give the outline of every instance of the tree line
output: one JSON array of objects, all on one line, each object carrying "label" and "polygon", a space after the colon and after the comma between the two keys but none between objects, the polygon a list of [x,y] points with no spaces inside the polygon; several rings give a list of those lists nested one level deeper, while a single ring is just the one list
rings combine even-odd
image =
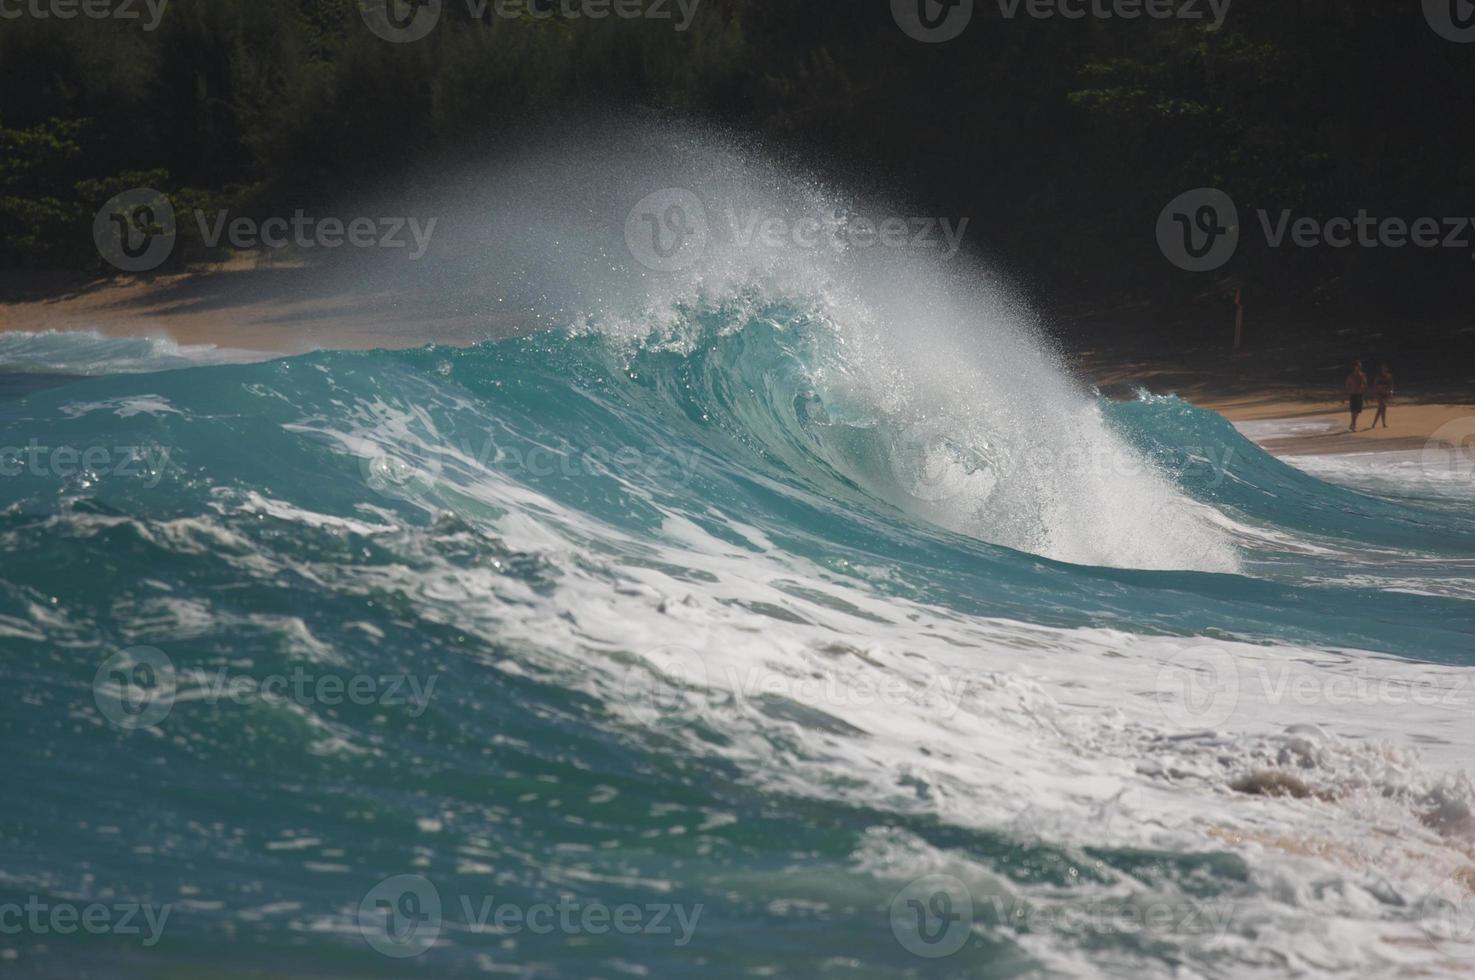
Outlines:
[{"label": "tree line", "polygon": [[[1475,229],[1468,247],[1375,247],[1271,240],[1266,231],[1295,218],[1475,218],[1475,130],[1459,121],[1475,86],[1475,44],[1456,44],[1432,28],[1418,4],[1396,0],[1237,0],[1218,25],[1186,18],[1037,17],[1028,5],[979,0],[966,31],[944,44],[921,43],[900,30],[887,1],[700,0],[685,31],[668,19],[565,17],[558,5],[509,15],[485,5],[446,0],[439,25],[423,40],[392,44],[368,29],[357,0],[170,0],[153,30],[124,17],[21,17],[0,20],[0,266],[104,273],[89,234],[97,206],[122,189],[151,185],[192,206],[263,215],[348,201],[394,182],[429,182],[445,167],[517,142],[530,124],[613,104],[715,120],[807,154],[842,178],[882,185],[921,213],[971,218],[970,240],[1030,288],[1083,301],[1181,301],[1241,284],[1265,297],[1338,309],[1455,307],[1469,297]],[[1165,260],[1153,231],[1159,214],[1173,197],[1198,186],[1222,188],[1240,208],[1240,248],[1222,269],[1195,276]]]}]

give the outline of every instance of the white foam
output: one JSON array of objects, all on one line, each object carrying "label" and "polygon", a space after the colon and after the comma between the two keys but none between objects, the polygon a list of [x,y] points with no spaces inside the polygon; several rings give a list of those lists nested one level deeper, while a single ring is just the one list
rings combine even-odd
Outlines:
[{"label": "white foam", "polygon": [[1411,450],[1367,453],[1310,455],[1287,457],[1285,461],[1320,479],[1383,496],[1407,499],[1411,498],[1465,504],[1475,503],[1475,468],[1468,459],[1452,459],[1453,454],[1441,448],[1428,450]]},{"label": "white foam", "polygon": [[[1410,664],[1365,652],[1137,635],[1105,629],[1063,629],[977,618],[876,593],[865,581],[775,549],[760,526],[730,527],[759,552],[738,548],[672,512],[657,535],[637,538],[545,498],[492,469],[429,497],[474,511],[506,547],[539,555],[557,584],[550,594],[492,567],[468,569],[442,560],[415,532],[385,531],[384,544],[409,550],[415,561],[331,573],[338,589],[396,590],[417,604],[420,616],[493,637],[514,654],[484,664],[585,692],[603,705],[623,735],[720,757],[764,792],[830,800],[982,830],[1085,855],[1087,846],[1235,854],[1249,871],[1244,884],[1221,896],[1225,924],[1212,935],[1168,930],[1153,937],[1175,952],[1133,965],[1143,975],[1170,975],[1162,963],[1177,958],[1235,975],[1269,975],[1291,963],[1305,977],[1397,969],[1439,969],[1452,947],[1429,942],[1415,910],[1470,854],[1461,820],[1474,797],[1459,771],[1475,744],[1468,722],[1475,700],[1475,669]],[[897,882],[934,872],[942,856],[882,823],[853,857],[855,868]],[[1045,930],[1026,938],[1028,952],[1058,969],[1086,977],[1102,967],[1070,932]],[[1066,904],[1148,887],[1130,875],[1111,873],[1111,884],[1061,890],[1009,883],[1001,893],[1039,905]],[[1306,798],[1268,798],[1232,790],[1235,781],[1267,770],[1295,779]],[[998,873],[950,851],[949,871],[983,889]],[[321,525],[316,516],[276,507],[277,518]],[[1188,900],[1176,885],[1155,883],[1172,901]],[[1451,817],[1440,833],[1428,821],[1441,812]],[[310,562],[294,574],[317,575]]]},{"label": "white foam", "polygon": [[1234,423],[1236,429],[1247,438],[1258,443],[1281,438],[1300,437],[1333,434],[1344,431],[1346,427],[1333,419],[1320,417],[1309,419],[1298,419],[1294,418],[1242,421]]},{"label": "white foam", "polygon": [[88,375],[150,372],[209,364],[255,362],[276,356],[265,352],[219,347],[213,344],[183,345],[163,334],[129,337],[111,336],[97,329],[18,331],[0,331],[0,371],[47,372]]},{"label": "white foam", "polygon": [[[455,213],[459,219],[438,230],[435,249],[406,273],[437,289],[447,268],[470,275],[488,295],[486,309],[527,306],[527,323],[578,327],[634,349],[643,345],[688,352],[709,340],[711,322],[735,331],[779,302],[797,310],[798,319],[834,333],[825,350],[812,351],[817,393],[892,435],[896,445],[889,462],[840,468],[867,489],[918,516],[960,533],[1067,562],[1094,566],[1230,571],[1239,567],[1235,549],[1172,484],[1111,430],[1092,398],[1042,341],[1033,312],[994,270],[939,243],[887,242],[856,232],[859,217],[874,225],[907,212],[781,165],[750,146],[710,130],[620,120],[526,152],[490,174],[482,167],[458,183],[448,179],[430,213]],[[678,205],[700,244],[671,269],[643,255],[631,235],[642,226],[640,208]],[[795,236],[764,234],[764,222],[813,232]],[[569,195],[569,187],[597,188],[597,193]],[[360,280],[366,288],[378,281],[366,270]],[[423,342],[426,323],[409,324]],[[937,474],[951,485],[938,493]]]}]

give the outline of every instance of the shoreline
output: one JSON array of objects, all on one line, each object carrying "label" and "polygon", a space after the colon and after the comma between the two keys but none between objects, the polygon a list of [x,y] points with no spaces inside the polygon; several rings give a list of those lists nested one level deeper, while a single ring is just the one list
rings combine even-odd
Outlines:
[{"label": "shoreline", "polygon": [[[1245,436],[1276,456],[1351,455],[1416,451],[1467,443],[1475,433],[1475,360],[1464,354],[1473,329],[1460,330],[1460,341],[1440,344],[1406,325],[1275,321],[1252,324],[1243,350],[1233,351],[1230,331],[1209,342],[1204,327],[1152,321],[1127,323],[1104,320],[1079,324],[1072,333],[1056,338],[1071,369],[1109,398],[1130,399],[1140,391],[1176,397],[1224,416]],[[1396,380],[1396,394],[1389,404],[1387,428],[1370,429],[1377,410],[1372,398],[1358,419],[1358,431],[1349,432],[1350,410],[1342,385],[1354,358],[1374,366],[1389,362]]]},{"label": "shoreline", "polygon": [[332,266],[314,266],[299,260],[282,260],[244,254],[225,262],[145,278],[125,276],[59,285],[46,292],[0,302],[0,332],[92,331],[107,337],[166,338],[181,346],[213,345],[218,348],[274,355],[294,355],[321,349],[364,349],[415,346],[398,330],[407,316],[429,327],[444,343],[461,344],[516,335],[522,321],[464,283],[453,287],[418,279],[401,269],[370,277]]},{"label": "shoreline", "polygon": [[[1349,340],[1345,328],[1328,337],[1326,329],[1302,323],[1259,329],[1276,340],[1238,353],[1188,342],[1182,329],[1150,321],[1116,322],[1080,320],[1052,339],[1068,368],[1109,398],[1132,398],[1138,390],[1178,396],[1196,406],[1218,412],[1264,449],[1279,456],[1404,452],[1469,440],[1475,433],[1475,383],[1452,372],[1471,369],[1459,356],[1419,358],[1406,375],[1396,368],[1401,393],[1390,404],[1388,429],[1368,430],[1377,409],[1371,404],[1359,420],[1359,432],[1347,432],[1348,412],[1340,393],[1340,350],[1387,350],[1380,330]],[[403,348],[424,342],[398,333],[399,310],[413,310],[419,322],[430,324],[439,341],[453,345],[514,336],[525,329],[511,313],[480,313],[489,305],[466,296],[430,296],[401,282],[380,282],[375,292],[361,292],[301,264],[263,261],[244,256],[213,266],[144,279],[127,277],[76,284],[74,290],[0,302],[0,333],[89,332],[104,336],[166,339],[182,346],[206,345],[266,356],[299,354],[318,349]],[[12,397],[27,389],[25,379],[8,378],[0,393]],[[64,381],[35,375],[35,388]]]},{"label": "shoreline", "polygon": [[1349,432],[1350,411],[1346,403],[1331,401],[1308,402],[1249,399],[1241,398],[1192,400],[1196,406],[1216,411],[1235,424],[1242,434],[1276,456],[1329,455],[1356,455],[1418,451],[1433,447],[1452,446],[1451,439],[1462,441],[1475,433],[1475,405],[1390,401],[1386,427],[1369,428],[1377,410],[1373,404],[1359,416],[1357,432]]}]

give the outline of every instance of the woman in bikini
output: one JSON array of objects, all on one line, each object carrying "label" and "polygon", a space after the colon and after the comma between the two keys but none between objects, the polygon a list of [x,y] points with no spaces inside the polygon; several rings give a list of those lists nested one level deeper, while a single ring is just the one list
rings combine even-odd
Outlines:
[{"label": "woman in bikini", "polygon": [[1385,429],[1388,427],[1386,415],[1389,402],[1394,392],[1394,380],[1388,365],[1383,364],[1373,386],[1377,404],[1377,412],[1370,428],[1376,428],[1380,419]]}]

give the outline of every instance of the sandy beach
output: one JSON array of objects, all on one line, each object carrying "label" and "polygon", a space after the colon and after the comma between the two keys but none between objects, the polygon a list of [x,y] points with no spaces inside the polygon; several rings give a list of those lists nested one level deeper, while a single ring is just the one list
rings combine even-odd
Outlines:
[{"label": "sandy beach", "polygon": [[[1102,323],[1057,338],[1078,373],[1112,398],[1131,398],[1141,389],[1156,394],[1175,394],[1198,406],[1221,413],[1269,451],[1284,456],[1406,451],[1447,442],[1447,436],[1466,441],[1475,429],[1475,379],[1469,359],[1463,355],[1472,328],[1449,330],[1456,341],[1440,340],[1427,324],[1383,323],[1324,324],[1292,321],[1255,325],[1239,352],[1220,346],[1185,343],[1184,336],[1201,336],[1204,331],[1160,321],[1143,324]],[[1371,429],[1377,406],[1370,396],[1355,433],[1349,431],[1350,413],[1343,386],[1353,358],[1362,359],[1371,376],[1384,361],[1392,366],[1397,385],[1385,428]]]},{"label": "sandy beach", "polygon": [[1348,427],[1350,416],[1348,406],[1340,402],[1279,401],[1274,399],[1210,398],[1195,403],[1219,412],[1235,423],[1285,423],[1263,427],[1252,424],[1242,426],[1246,434],[1277,455],[1315,455],[1420,450],[1433,443],[1446,445],[1461,420],[1470,420],[1470,429],[1475,431],[1475,405],[1406,403],[1395,399],[1389,406],[1386,427],[1369,428],[1377,409],[1371,404],[1358,419],[1359,429],[1354,434]]},{"label": "sandy beach", "polygon": [[211,344],[222,348],[292,354],[320,348],[367,349],[412,344],[398,328],[411,318],[420,330],[453,343],[508,336],[518,331],[518,320],[469,288],[456,288],[415,278],[413,272],[388,270],[374,278],[296,261],[272,261],[242,256],[225,263],[146,278],[123,276],[90,282],[33,283],[10,274],[0,278],[0,296],[19,297],[0,303],[0,331],[92,330],[107,336],[165,336],[183,345]]}]

